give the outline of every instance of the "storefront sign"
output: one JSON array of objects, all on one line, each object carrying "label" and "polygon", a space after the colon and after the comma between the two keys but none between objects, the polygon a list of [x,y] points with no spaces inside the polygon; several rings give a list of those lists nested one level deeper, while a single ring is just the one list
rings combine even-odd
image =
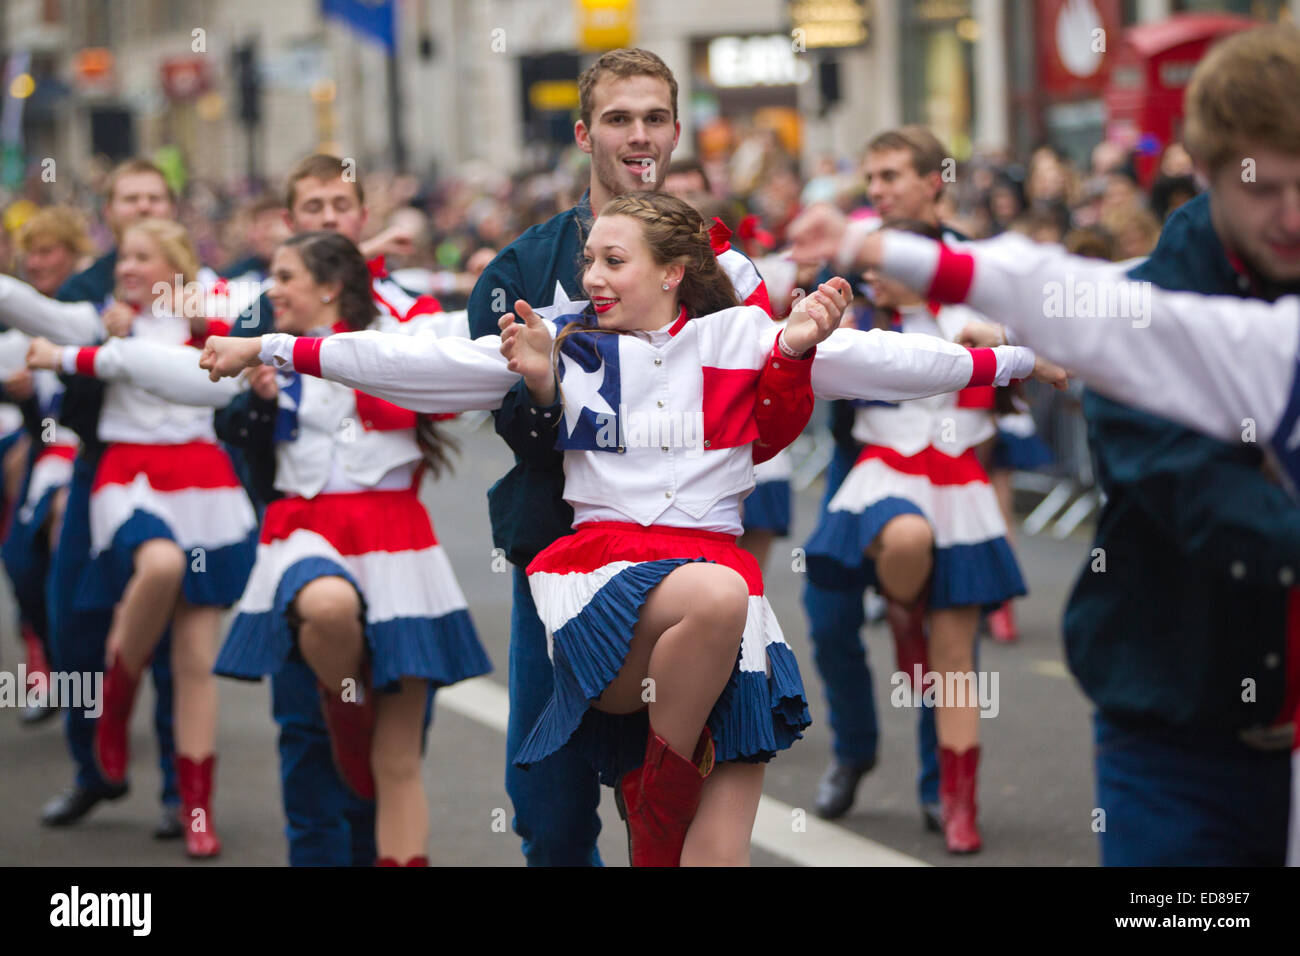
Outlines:
[{"label": "storefront sign", "polygon": [[715,38],[708,44],[708,69],[710,82],[718,88],[791,85],[804,82],[811,74],[811,67],[795,53],[790,38],[781,33],[771,36],[740,37],[728,36]]},{"label": "storefront sign", "polygon": [[869,34],[870,0],[788,0],[788,10],[793,36],[806,49],[856,46],[865,42]]}]

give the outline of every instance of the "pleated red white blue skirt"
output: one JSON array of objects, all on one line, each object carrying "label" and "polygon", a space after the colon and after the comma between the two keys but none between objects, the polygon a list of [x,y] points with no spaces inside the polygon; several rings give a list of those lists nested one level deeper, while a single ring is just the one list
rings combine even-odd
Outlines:
[{"label": "pleated red white blue skirt", "polygon": [[863,554],[888,521],[902,514],[918,514],[928,521],[935,535],[934,562],[928,603],[931,608],[994,606],[1027,592],[1020,569],[1006,538],[1006,528],[991,485],[972,448],[953,458],[932,446],[915,455],[905,456],[888,447],[867,445],[829,504],[821,522],[806,546],[807,570],[814,584],[828,589],[859,588],[876,584],[874,563]]},{"label": "pleated red white blue skirt", "polygon": [[95,474],[89,508],[91,559],[81,581],[78,605],[82,609],[109,608],[117,603],[133,570],[134,552],[143,542],[157,538],[173,541],[186,556],[183,596],[190,604],[225,607],[234,604],[244,589],[255,553],[256,515],[226,452],[214,442],[196,441],[177,445],[110,444],[103,454]]},{"label": "pleated red white blue skirt", "polygon": [[762,573],[753,557],[738,547],[733,536],[689,529],[614,522],[588,522],[542,551],[526,570],[539,616],[546,626],[554,676],[554,692],[513,761],[522,768],[538,762],[569,743],[594,766],[603,782],[612,786],[621,775],[637,767],[643,759],[648,721],[646,711],[626,716],[608,715],[590,708],[620,670],[627,655],[635,625],[650,591],[676,568],[696,560],[722,564],[740,573],[749,587],[749,607],[738,660],[727,685],[708,718],[718,761],[766,761],[795,742],[811,721],[798,665],[763,591]]},{"label": "pleated red white blue skirt", "polygon": [[266,510],[254,568],[215,666],[216,673],[252,681],[277,671],[287,659],[298,654],[288,612],[302,587],[323,576],[338,576],[353,584],[361,598],[374,687],[384,690],[403,677],[423,678],[441,686],[491,672],[491,662],[479,641],[464,598],[446,554],[437,541],[429,516],[413,488],[284,498],[271,503]]},{"label": "pleated red white blue skirt", "polygon": [[25,620],[31,621],[33,610],[44,620],[45,577],[48,572],[49,558],[48,536],[44,536],[57,493],[70,483],[77,450],[75,446],[59,444],[41,448],[30,463],[0,553]]},{"label": "pleated red white blue skirt", "polygon": [[1028,410],[997,417],[998,428],[997,437],[990,454],[990,468],[1029,471],[1045,467],[1054,460],[1053,452],[1037,433],[1033,419]]},{"label": "pleated red white blue skirt", "polygon": [[745,531],[768,531],[781,538],[789,534],[792,507],[791,464],[788,450],[783,450],[770,460],[755,467],[755,487],[742,503],[742,522]]}]

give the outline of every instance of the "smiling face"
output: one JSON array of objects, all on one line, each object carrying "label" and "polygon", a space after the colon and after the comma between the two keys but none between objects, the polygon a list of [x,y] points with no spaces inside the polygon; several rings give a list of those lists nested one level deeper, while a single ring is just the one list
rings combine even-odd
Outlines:
[{"label": "smiling face", "polygon": [[673,119],[671,91],[665,79],[647,75],[620,77],[610,75],[601,79],[594,87],[590,127],[580,119],[575,125],[575,138],[579,147],[592,155],[591,206],[597,213],[610,198],[630,192],[657,190],[661,186],[680,132],[680,123]]},{"label": "smiling face", "polygon": [[[678,308],[676,292],[684,267],[679,263],[664,265],[656,263],[638,221],[626,215],[605,215],[595,220],[584,249],[584,284],[601,327],[626,331],[659,329],[675,320]],[[661,287],[666,281],[671,287],[666,291]]]},{"label": "smiling face", "polygon": [[115,270],[116,294],[120,300],[140,309],[148,308],[156,296],[155,287],[166,287],[164,307],[171,312],[173,306],[172,295],[178,285],[176,278],[177,268],[168,260],[158,242],[145,231],[128,229],[123,236],[119,249]]},{"label": "smiling face", "polygon": [[1300,157],[1261,146],[1242,150],[1241,155],[1254,160],[1254,182],[1245,181],[1243,162],[1225,162],[1211,177],[1211,211],[1214,228],[1227,248],[1235,253],[1253,270],[1266,279],[1283,284],[1300,284]]},{"label": "smiling face", "polygon": [[[317,282],[306,267],[296,248],[282,246],[273,255],[270,272],[272,284],[267,293],[273,309],[275,329],[280,332],[303,334],[320,327],[331,325],[338,319],[337,304],[341,285],[338,281],[322,284]],[[329,303],[322,301],[325,296],[331,297]]]},{"label": "smiling face", "polygon": [[295,233],[323,230],[339,232],[354,243],[359,242],[366,220],[366,210],[360,201],[356,183],[344,181],[341,176],[322,179],[308,176],[293,183],[293,206],[286,214],[287,225]]}]

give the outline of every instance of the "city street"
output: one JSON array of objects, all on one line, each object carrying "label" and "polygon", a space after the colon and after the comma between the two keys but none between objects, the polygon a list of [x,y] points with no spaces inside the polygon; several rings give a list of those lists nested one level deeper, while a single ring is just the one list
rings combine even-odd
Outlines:
[{"label": "city street", "polygon": [[[831,826],[807,812],[829,755],[829,731],[799,599],[800,575],[791,571],[790,552],[813,528],[821,482],[797,495],[795,536],[775,549],[768,567],[768,593],[802,668],[815,721],[804,740],[770,764],[754,839],[755,865],[1096,865],[1089,707],[1065,669],[1060,632],[1060,611],[1088,547],[1081,533],[1064,542],[1043,536],[1023,540],[1019,555],[1032,595],[1018,605],[1023,640],[1011,646],[982,642],[980,666],[999,675],[999,714],[979,723],[984,749],[979,798],[985,850],[974,857],[950,857],[938,835],[923,832],[915,794],[915,712],[889,706],[893,650],[885,626],[875,625],[866,632],[882,726],[880,760],[859,790],[859,801],[849,816]],[[465,434],[455,474],[438,484],[430,505],[440,540],[448,551],[496,670],[491,676],[439,693],[424,771],[431,812],[430,860],[433,865],[521,866],[518,838],[508,828],[510,808],[503,786],[510,575],[494,571],[485,492],[510,464],[507,447],[485,425]],[[0,865],[189,865],[178,842],[157,843],[148,836],[158,814],[158,774],[148,718],[153,703],[147,681],[133,719],[132,791],[124,800],[99,806],[76,828],[46,830],[36,822],[43,801],[71,783],[71,770],[58,721],[23,727],[15,709],[0,709]],[[269,685],[222,681],[215,819],[226,849],[215,865],[283,866],[286,856]],[[604,792],[600,849],[608,865],[627,865],[624,832],[608,790]],[[13,671],[20,655],[7,600],[0,668]]]}]

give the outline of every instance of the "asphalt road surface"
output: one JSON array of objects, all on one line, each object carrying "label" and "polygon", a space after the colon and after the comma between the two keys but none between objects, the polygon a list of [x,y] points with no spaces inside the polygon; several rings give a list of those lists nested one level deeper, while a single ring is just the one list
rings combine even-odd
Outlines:
[{"label": "asphalt road surface", "polygon": [[[1019,555],[1032,594],[1017,605],[1023,638],[1017,645],[981,644],[981,668],[999,674],[999,714],[980,722],[983,749],[979,801],[985,850],[973,857],[950,857],[939,836],[923,832],[915,794],[915,710],[889,706],[893,649],[884,625],[870,626],[865,633],[874,672],[881,733],[879,764],[861,785],[857,804],[848,816],[832,825],[816,819],[809,808],[831,746],[822,692],[812,659],[790,551],[813,529],[821,481],[797,495],[794,536],[776,547],[768,565],[768,593],[802,669],[815,721],[803,740],[769,764],[754,842],[755,865],[1096,865],[1089,707],[1063,664],[1060,610],[1088,550],[1085,536],[1062,541],[1043,536],[1022,540]],[[491,676],[440,692],[423,771],[431,810],[430,860],[435,866],[521,866],[518,837],[500,825],[511,813],[503,782],[510,574],[494,571],[485,489],[509,467],[509,451],[487,426],[465,433],[455,475],[438,484],[428,498],[439,537],[451,557],[482,638],[497,668]],[[155,843],[148,834],[157,816],[158,773],[149,721],[152,693],[146,680],[133,717],[131,793],[119,802],[102,804],[74,828],[48,829],[37,824],[41,803],[72,780],[59,721],[24,728],[15,709],[0,708],[0,865],[190,865],[177,842]],[[286,856],[269,685],[222,681],[218,768],[214,820],[226,848],[222,857],[205,865],[284,865]],[[601,852],[608,865],[627,865],[624,830],[607,789],[602,804]],[[0,669],[13,671],[21,657],[7,594],[0,640]]]}]

